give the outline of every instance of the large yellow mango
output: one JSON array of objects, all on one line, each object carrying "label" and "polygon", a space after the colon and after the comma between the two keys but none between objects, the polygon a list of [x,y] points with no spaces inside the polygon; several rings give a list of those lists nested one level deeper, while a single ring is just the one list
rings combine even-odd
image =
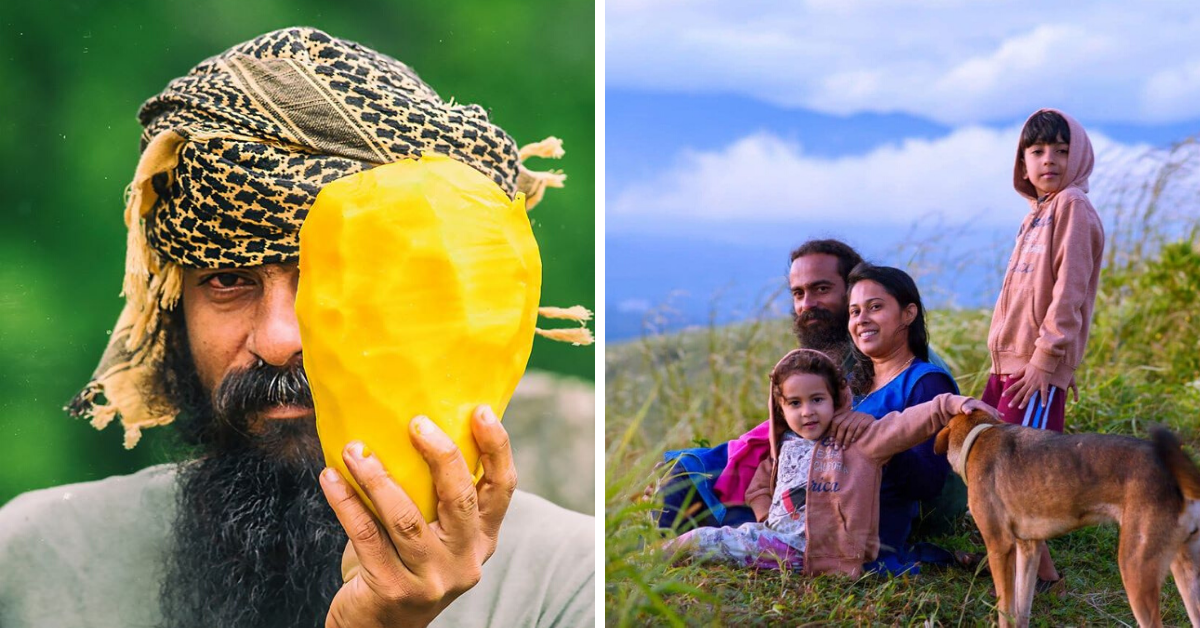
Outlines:
[{"label": "large yellow mango", "polygon": [[470,468],[478,466],[478,452],[470,428],[470,414],[485,402],[501,417],[526,367],[534,337],[541,282],[541,262],[521,195],[512,201],[494,182],[468,165],[432,153],[417,160],[403,160],[334,181],[320,191],[300,232],[300,275],[296,306],[302,340],[304,364],[312,386],[318,429],[327,464],[336,468],[365,496],[346,469],[341,452],[350,440],[361,440],[416,503],[428,522],[436,519],[436,500],[428,467],[411,444],[407,427],[414,416],[427,415],[459,445]]}]

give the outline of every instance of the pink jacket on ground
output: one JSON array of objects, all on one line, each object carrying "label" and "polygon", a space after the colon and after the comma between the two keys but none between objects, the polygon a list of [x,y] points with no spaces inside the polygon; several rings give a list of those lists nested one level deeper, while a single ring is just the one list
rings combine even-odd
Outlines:
[{"label": "pink jacket on ground", "polygon": [[748,503],[745,494],[748,486],[760,464],[771,455],[770,431],[770,420],[760,424],[745,434],[729,442],[727,453],[728,457],[726,466],[713,485],[714,492],[723,504],[734,505]]}]

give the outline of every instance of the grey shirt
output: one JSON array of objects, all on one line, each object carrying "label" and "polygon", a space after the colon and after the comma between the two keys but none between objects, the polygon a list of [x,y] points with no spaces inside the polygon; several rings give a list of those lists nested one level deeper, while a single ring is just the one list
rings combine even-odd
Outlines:
[{"label": "grey shirt", "polygon": [[[127,476],[24,493],[0,509],[0,626],[7,628],[48,627],[131,628],[156,626],[161,620],[158,595],[175,507],[175,466],[161,465]],[[456,626],[592,626],[594,622],[595,529],[594,518],[565,510],[529,493],[516,492],[506,516],[495,554],[484,566],[480,583],[451,604],[433,625]]]}]

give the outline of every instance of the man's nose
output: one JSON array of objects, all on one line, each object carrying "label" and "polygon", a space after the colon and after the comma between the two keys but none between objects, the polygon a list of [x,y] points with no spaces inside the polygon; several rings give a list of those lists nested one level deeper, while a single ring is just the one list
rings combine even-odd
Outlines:
[{"label": "man's nose", "polygon": [[267,282],[262,299],[258,306],[253,330],[249,342],[249,350],[257,357],[269,364],[276,366],[287,366],[301,359],[301,342],[298,323],[294,308],[296,292],[294,284],[279,282]]}]

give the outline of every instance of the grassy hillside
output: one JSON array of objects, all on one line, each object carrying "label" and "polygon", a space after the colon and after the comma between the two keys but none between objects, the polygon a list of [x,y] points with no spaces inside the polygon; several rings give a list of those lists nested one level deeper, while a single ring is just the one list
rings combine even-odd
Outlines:
[{"label": "grassy hillside", "polygon": [[[786,572],[699,565],[673,566],[655,548],[661,541],[648,516],[653,505],[638,500],[664,450],[722,442],[765,420],[766,372],[795,343],[788,320],[760,320],[731,326],[692,330],[608,347],[606,355],[606,615],[609,625],[732,625],[806,622],[975,625],[992,621],[995,600],[989,576],[952,570],[888,580],[869,575],[857,581],[831,577],[809,578]],[[1194,457],[1200,438],[1200,255],[1195,224],[1183,240],[1151,247],[1112,246],[1102,278],[1085,364],[1076,375],[1082,400],[1067,403],[1067,431],[1145,435],[1149,421],[1166,424],[1179,434]],[[1108,526],[1078,531],[1049,543],[1066,583],[1061,596],[1039,595],[1032,606],[1035,625],[1134,624],[1116,566],[1117,528]],[[948,362],[964,394],[980,395],[987,376],[986,339],[990,310],[931,311],[930,334],[934,349]],[[962,518],[951,535],[933,539],[944,546],[983,552],[983,543],[969,518]],[[1188,618],[1170,578],[1162,596],[1165,624],[1186,625]]]}]

